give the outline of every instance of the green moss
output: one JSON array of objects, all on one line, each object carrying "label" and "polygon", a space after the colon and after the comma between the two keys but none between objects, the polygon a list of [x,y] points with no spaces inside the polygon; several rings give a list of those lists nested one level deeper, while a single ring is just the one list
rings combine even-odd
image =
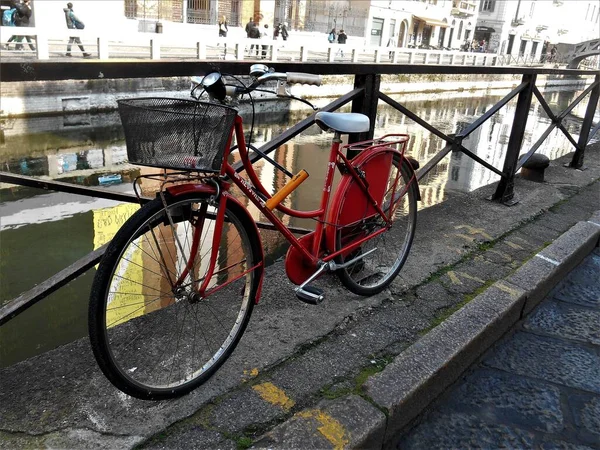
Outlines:
[{"label": "green moss", "polygon": [[252,446],[253,442],[254,441],[250,438],[245,436],[242,436],[235,439],[235,441],[239,450],[243,450],[248,448]]}]

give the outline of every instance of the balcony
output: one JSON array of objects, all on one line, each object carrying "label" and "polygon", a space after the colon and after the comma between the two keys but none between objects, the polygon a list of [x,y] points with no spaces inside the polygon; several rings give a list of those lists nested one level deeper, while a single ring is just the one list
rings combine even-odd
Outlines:
[{"label": "balcony", "polygon": [[526,23],[526,19],[523,17],[519,17],[521,18],[515,18],[511,21],[511,25],[514,27],[521,26],[525,24]]},{"label": "balcony", "polygon": [[476,12],[476,4],[474,1],[460,0],[454,0],[452,6],[451,15],[464,18],[473,16]]},{"label": "balcony", "polygon": [[539,33],[548,29],[548,26],[546,25],[539,25],[536,27],[536,31]]}]

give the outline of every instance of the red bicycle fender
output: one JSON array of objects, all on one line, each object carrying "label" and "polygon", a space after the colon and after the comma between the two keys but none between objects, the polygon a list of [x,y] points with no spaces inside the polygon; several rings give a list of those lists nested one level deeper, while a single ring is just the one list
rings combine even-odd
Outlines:
[{"label": "red bicycle fender", "polygon": [[[340,214],[341,206],[344,192],[348,185],[352,181],[352,177],[349,173],[342,176],[335,193],[331,201],[326,221],[329,223],[336,223],[338,215]],[[388,147],[380,147],[372,150],[373,151],[368,150],[363,152],[358,155],[351,161],[354,166],[360,166],[367,160],[374,157],[378,153],[388,150]],[[336,230],[335,226],[328,226],[325,230],[326,245],[329,251],[334,251],[335,235]],[[417,193],[417,200],[420,200],[420,192],[413,168],[403,155],[401,155],[401,164],[405,162],[411,172],[411,178],[413,178],[416,185]]]},{"label": "red bicycle fender", "polygon": [[171,186],[165,189],[172,195],[177,196],[182,195],[190,193],[197,193],[210,195],[211,194],[215,194],[216,190],[215,186],[211,185],[196,183],[198,184],[186,184]]}]

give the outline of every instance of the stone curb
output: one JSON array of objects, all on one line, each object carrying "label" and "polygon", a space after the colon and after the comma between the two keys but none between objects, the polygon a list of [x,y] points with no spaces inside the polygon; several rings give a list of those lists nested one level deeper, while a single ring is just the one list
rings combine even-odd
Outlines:
[{"label": "stone curb", "polygon": [[[508,277],[498,281],[404,351],[381,372],[370,377],[362,387],[375,405],[387,412],[387,422],[377,419],[384,415],[374,406],[354,395],[330,401],[320,402],[315,409],[305,409],[267,433],[254,444],[256,448],[293,448],[296,444],[303,448],[385,448],[398,433],[415,418],[437,397],[459,378],[462,373],[519,320],[536,306],[550,291],[559,282],[600,243],[600,210],[587,221],[579,222]],[[336,435],[320,421],[314,419],[321,413],[339,425]],[[362,414],[362,419],[356,416]]]}]

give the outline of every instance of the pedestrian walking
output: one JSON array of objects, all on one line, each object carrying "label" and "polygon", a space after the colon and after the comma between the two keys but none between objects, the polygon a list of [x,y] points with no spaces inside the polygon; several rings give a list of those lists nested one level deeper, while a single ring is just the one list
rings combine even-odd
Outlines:
[{"label": "pedestrian walking", "polygon": [[[389,38],[387,45],[388,48],[392,47],[396,47],[396,41],[397,39],[395,33]],[[392,60],[393,58],[394,51],[389,51],[388,57],[389,55],[389,60]]]},{"label": "pedestrian walking", "polygon": [[[346,44],[347,39],[347,35],[345,33],[343,29],[341,29],[337,37],[337,40],[338,44],[342,45]],[[342,58],[344,57],[343,49],[341,48],[340,47],[339,51]]]},{"label": "pedestrian walking", "polygon": [[[13,21],[15,27],[29,27],[31,14],[30,0],[23,0],[23,3],[13,3],[12,7],[16,10],[13,13]],[[20,42],[25,38],[31,50],[35,51],[36,49],[32,42],[31,36],[13,35],[7,42],[5,49],[8,50],[10,42],[16,42],[15,49],[16,51],[22,50],[23,46]]]},{"label": "pedestrian walking", "polygon": [[280,34],[281,28],[282,26],[280,22],[277,26],[274,26],[273,35],[273,39],[276,40],[277,40]]},{"label": "pedestrian walking", "polygon": [[[261,40],[266,41],[270,39],[269,28],[268,24],[265,24],[263,30],[261,34]],[[267,57],[268,52],[269,48],[269,45],[262,44],[262,59],[266,59]]]},{"label": "pedestrian walking", "polygon": [[283,40],[285,41],[287,40],[289,35],[287,27],[288,26],[287,22],[284,22],[281,28],[280,33],[281,35]]},{"label": "pedestrian walking", "polygon": [[[225,15],[223,15],[221,19],[218,23],[219,31],[218,29],[218,34],[219,38],[225,38],[227,37],[228,29],[227,19]],[[224,49],[223,60],[226,56],[227,52],[227,44],[228,43],[224,42]],[[217,46],[219,46],[219,42],[217,42]]]},{"label": "pedestrian walking", "polygon": [[252,17],[251,17],[245,27],[245,33],[246,31],[247,38],[251,38],[250,31],[255,25],[255,23]]},{"label": "pedestrian walking", "polygon": [[[73,5],[70,1],[67,5],[67,8],[64,8],[63,11],[65,15],[66,24],[68,29],[84,29],[85,25],[73,12]],[[72,56],[71,52],[72,44],[77,44],[84,57],[88,57],[92,56],[91,53],[86,53],[84,47],[82,44],[81,39],[77,36],[70,36],[65,56],[71,57]]]},{"label": "pedestrian walking", "polygon": [[336,30],[334,26],[328,35],[328,41],[331,45],[332,44],[335,42],[336,38]]},{"label": "pedestrian walking", "polygon": [[218,22],[219,30],[219,37],[227,37],[228,29],[228,25],[226,16],[222,16],[221,20]]},{"label": "pedestrian walking", "polygon": [[[261,33],[260,34],[259,24],[256,22],[252,22],[252,24],[250,28],[249,29],[249,35],[248,37],[252,39],[260,39]],[[250,51],[251,56],[255,51],[255,55],[259,57],[260,45],[256,44],[252,44]]]}]

